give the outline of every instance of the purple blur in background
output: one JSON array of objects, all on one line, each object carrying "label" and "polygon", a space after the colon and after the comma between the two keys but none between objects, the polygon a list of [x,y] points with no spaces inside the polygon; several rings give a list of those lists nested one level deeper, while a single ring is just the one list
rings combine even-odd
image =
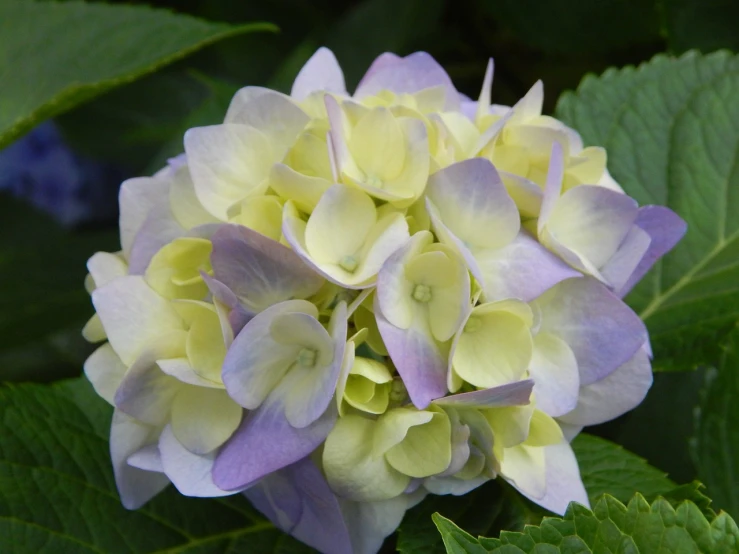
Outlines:
[{"label": "purple blur in background", "polygon": [[99,162],[74,153],[63,141],[61,134],[53,122],[49,121],[42,124],[21,139],[0,151],[0,192],[7,191],[17,197],[22,198],[48,213],[65,226],[75,226],[86,223],[111,220],[117,217],[117,200],[118,188],[125,175],[124,170],[113,165]]}]

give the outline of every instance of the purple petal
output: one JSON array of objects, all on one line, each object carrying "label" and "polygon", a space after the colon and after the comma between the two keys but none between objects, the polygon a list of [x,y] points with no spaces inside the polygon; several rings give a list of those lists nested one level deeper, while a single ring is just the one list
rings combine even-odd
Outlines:
[{"label": "purple petal", "polygon": [[239,301],[237,296],[224,284],[206,273],[200,272],[210,292],[220,320],[227,349],[231,345],[235,336],[238,335],[245,325],[254,317],[255,313],[243,307]]},{"label": "purple petal", "polygon": [[110,451],[116,484],[123,506],[129,509],[137,509],[161,491],[169,484],[169,480],[164,474],[147,471],[131,466],[127,462],[129,457],[144,447],[157,442],[158,429],[135,420],[124,413],[116,409],[111,423],[110,444]]},{"label": "purple petal", "polygon": [[617,292],[622,297],[626,295],[641,278],[645,275],[658,259],[674,247],[684,235],[687,229],[686,222],[670,209],[662,206],[645,206],[639,209],[635,224],[648,233],[651,238],[649,248],[628,280]]},{"label": "purple petal", "polygon": [[563,280],[582,276],[579,272],[569,266],[541,245],[523,229],[509,245],[499,250],[489,250],[475,256],[482,275],[482,283],[486,301],[492,301],[513,298],[529,302]]},{"label": "purple petal", "polygon": [[380,333],[391,358],[402,378],[413,404],[420,410],[424,409],[435,399],[444,396],[447,392],[446,378],[448,365],[448,354],[443,353],[441,348],[432,337],[430,329],[426,329],[413,325],[407,329],[400,329],[391,324],[382,313],[379,302],[376,295],[374,306],[375,315]]},{"label": "purple petal", "polygon": [[151,210],[136,234],[131,244],[131,249],[129,257],[129,275],[143,275],[147,268],[153,256],[164,246],[173,240],[184,235],[186,230],[176,220],[168,204],[157,206]]},{"label": "purple petal", "polygon": [[327,48],[321,46],[311,57],[300,70],[292,86],[291,96],[297,100],[303,100],[313,92],[318,91],[325,91],[343,95],[347,94],[343,72],[333,52]]},{"label": "purple petal", "polygon": [[143,422],[153,425],[161,425],[168,419],[173,399],[182,386],[186,386],[174,377],[166,374],[156,365],[155,360],[159,357],[157,351],[147,351],[130,367],[118,388],[114,398],[116,407],[123,412]]},{"label": "purple petal", "polygon": [[309,454],[324,441],[333,427],[337,416],[335,407],[332,403],[326,412],[310,426],[298,430],[289,424],[284,413],[284,405],[276,399],[274,393],[255,411],[248,414],[232,437],[222,448],[216,459],[213,471],[214,484],[225,490],[241,489],[254,483],[258,480],[303,458]]},{"label": "purple petal", "polygon": [[625,304],[602,284],[591,277],[565,280],[532,303],[541,313],[540,332],[548,332],[564,340],[573,351],[579,368],[581,386],[588,385],[602,379],[631,358],[647,340],[647,330],[640,318]]},{"label": "purple petal", "polygon": [[564,173],[564,159],[561,145],[556,141],[552,146],[550,161],[545,184],[543,197],[537,225],[538,232],[541,233],[561,195]]},{"label": "purple petal", "polygon": [[230,495],[239,491],[225,491],[219,488],[213,483],[212,470],[215,457],[215,452],[201,455],[195,454],[186,449],[175,437],[170,425],[167,425],[162,432],[159,441],[159,448],[163,470],[181,494],[194,497],[217,497]]},{"label": "purple petal", "polygon": [[653,375],[647,350],[643,347],[629,360],[603,379],[587,386],[581,387],[578,403],[575,409],[559,418],[562,422],[581,426],[594,425],[609,421],[629,411],[639,405],[646,395],[653,381]]},{"label": "purple petal", "polygon": [[[310,314],[310,318],[317,318],[317,310],[313,304],[303,300],[288,300],[270,307],[256,315],[243,329],[235,339],[227,352],[223,363],[222,378],[229,395],[242,406],[248,409],[256,409],[277,385],[297,357],[297,352],[289,346],[275,342],[271,337],[270,328],[275,318],[282,314],[297,313]],[[316,327],[321,325],[314,319],[312,322]]]},{"label": "purple petal", "polygon": [[225,284],[251,311],[260,311],[274,304],[293,298],[306,298],[316,293],[323,283],[323,279],[304,263],[298,255],[288,248],[248,228],[236,225],[224,225],[212,236],[213,248],[211,258],[215,278]]},{"label": "purple petal", "polygon": [[615,291],[619,291],[626,283],[648,251],[651,240],[649,234],[634,224],[627,234],[622,243],[611,258],[600,270],[600,274],[604,278],[606,283]]},{"label": "purple petal", "polygon": [[266,477],[243,493],[255,507],[277,527],[306,544],[326,554],[344,554],[352,552],[351,542],[338,500],[319,470],[308,457]]},{"label": "purple petal", "polygon": [[384,90],[388,90],[398,94],[407,93],[411,94],[431,87],[440,86],[444,87],[446,95],[445,111],[458,111],[460,102],[459,95],[446,71],[426,52],[417,52],[403,58],[385,53],[376,59],[360,82],[354,95],[358,99],[374,95]]},{"label": "purple petal", "polygon": [[529,404],[534,383],[531,379],[526,379],[486,389],[452,395],[434,400],[434,404],[442,406],[446,406],[462,408],[487,408],[509,406],[517,406]]}]

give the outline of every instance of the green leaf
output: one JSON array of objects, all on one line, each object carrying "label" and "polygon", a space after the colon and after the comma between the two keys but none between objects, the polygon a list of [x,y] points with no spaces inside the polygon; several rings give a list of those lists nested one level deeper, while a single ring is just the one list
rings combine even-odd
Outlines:
[{"label": "green leaf", "polygon": [[541,554],[632,553],[676,553],[733,554],[739,547],[739,528],[727,513],[722,513],[709,521],[694,502],[686,501],[675,508],[667,500],[660,498],[650,505],[642,495],[636,494],[626,506],[613,497],[605,495],[595,504],[592,511],[576,503],[570,505],[563,518],[544,518],[540,526],[528,526],[521,532],[502,532],[499,538],[481,538],[477,540],[437,514],[433,517],[451,553]]},{"label": "green leaf", "polygon": [[273,26],[263,23],[235,26],[204,21],[188,16],[141,6],[107,5],[98,3],[68,2],[25,2],[0,2],[0,74],[3,84],[0,100],[0,147],[6,145],[42,120],[59,114],[95,96],[136,79],[203,47],[228,37],[248,32],[274,30]]},{"label": "green leaf", "polygon": [[705,53],[724,48],[735,50],[739,50],[739,35],[736,31],[736,23],[739,19],[739,3],[731,0],[669,0],[664,3],[664,13],[666,32],[670,49],[677,52],[681,52],[694,48],[699,49]]},{"label": "green leaf", "polygon": [[739,513],[739,402],[739,328],[731,334],[724,348],[724,352],[717,369],[709,372],[706,386],[702,393],[702,398],[697,410],[696,431],[692,444],[699,477],[707,486],[710,494],[718,508],[723,508],[736,517]]},{"label": "green leaf", "polygon": [[676,485],[661,471],[651,466],[642,458],[607,440],[586,434],[579,434],[572,443],[578,462],[582,479],[591,502],[606,492],[622,502],[627,502],[635,493],[639,492],[649,499],[676,489]]},{"label": "green leaf", "polygon": [[586,76],[576,92],[563,95],[558,103],[557,116],[580,132],[587,145],[603,145],[608,150],[610,171],[626,191],[642,204],[668,205],[688,222],[688,232],[682,242],[653,269],[628,297],[628,302],[647,323],[655,353],[655,369],[686,369],[697,364],[713,362],[718,352],[718,341],[731,329],[739,314],[739,265],[735,262],[739,252],[739,168],[736,162],[739,145],[739,59],[725,51],[702,57],[693,51],[676,60],[660,55],[636,69],[607,70],[601,77]]},{"label": "green leaf", "polygon": [[583,57],[659,40],[659,20],[655,0],[602,0],[595,2],[591,0],[549,0],[544,10],[539,0],[480,0],[480,4],[487,13],[510,28],[527,45],[540,49],[547,53],[566,53]]},{"label": "green leaf", "polygon": [[113,479],[108,452],[108,429],[111,417],[111,408],[94,393],[86,380],[78,379],[49,386],[25,385],[0,388],[0,419],[5,424],[0,439],[0,552],[19,554],[56,553],[60,552],[121,554],[160,553],[200,554],[230,551],[254,554],[305,552],[311,551],[280,532],[253,510],[241,495],[219,499],[196,499],[183,497],[171,487],[138,511],[128,511],[120,505]]},{"label": "green leaf", "polygon": [[434,554],[446,552],[441,538],[434,529],[433,514],[438,513],[457,522],[476,535],[491,535],[507,529],[522,530],[525,525],[537,524],[549,513],[526,499],[508,484],[498,479],[485,484],[463,496],[429,496],[421,503],[407,513],[399,528],[397,544],[398,553],[407,554]]},{"label": "green leaf", "polygon": [[712,500],[703,492],[706,486],[698,481],[694,481],[688,484],[678,486],[662,495],[661,496],[670,502],[674,507],[686,500],[693,502],[709,520],[715,518],[717,513],[711,508]]},{"label": "green leaf", "polygon": [[118,249],[117,231],[81,232],[63,228],[49,217],[20,201],[5,195],[0,195],[0,272],[3,276],[3,285],[0,291],[0,351],[20,348],[57,331],[75,327],[79,330],[93,312],[89,296],[83,285],[86,273],[85,262],[96,250],[113,251]]}]

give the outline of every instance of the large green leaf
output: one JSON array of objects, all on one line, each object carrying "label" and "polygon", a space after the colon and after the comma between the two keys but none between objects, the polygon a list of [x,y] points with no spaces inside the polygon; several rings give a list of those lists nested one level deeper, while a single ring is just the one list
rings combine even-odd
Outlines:
[{"label": "large green leaf", "polygon": [[0,80],[3,84],[0,99],[0,147],[27,131],[40,121],[61,113],[80,103],[115,87],[132,81],[207,45],[228,37],[248,32],[274,30],[271,25],[262,23],[236,26],[203,21],[192,17],[146,7],[65,2],[0,1]]},{"label": "large green leaf", "polygon": [[697,412],[696,425],[696,432],[693,442],[693,451],[700,479],[706,483],[709,492],[718,507],[727,510],[736,518],[739,514],[739,328],[730,335],[717,370],[711,371]]},{"label": "large green leaf", "polygon": [[647,323],[654,348],[656,369],[685,369],[693,365],[713,361],[717,353],[717,344],[739,317],[739,212],[739,165],[736,161],[739,147],[739,58],[725,51],[707,56],[690,53],[678,59],[659,56],[637,68],[609,70],[599,77],[586,76],[576,92],[563,95],[558,104],[557,116],[581,132],[586,144],[604,146],[608,150],[610,170],[626,191],[642,203],[668,205],[688,222],[688,233],[681,243],[653,269],[628,297],[628,301]]},{"label": "large green leaf", "polygon": [[611,496],[605,495],[595,505],[592,511],[578,504],[571,504],[563,518],[545,518],[539,526],[529,526],[522,532],[503,532],[499,539],[491,538],[476,539],[442,516],[434,514],[434,520],[443,537],[448,553],[545,554],[628,553],[669,553],[734,554],[739,548],[739,528],[727,513],[722,513],[709,521],[697,506],[688,500],[675,508],[665,499],[659,499],[650,505],[643,496],[636,494],[626,506]]},{"label": "large green leaf", "polygon": [[605,492],[623,502],[627,502],[635,493],[639,492],[649,499],[673,490],[676,486],[664,473],[648,464],[645,460],[614,443],[591,435],[581,434],[572,443],[579,465],[582,479],[592,503]]},{"label": "large green leaf", "polygon": [[278,531],[251,508],[241,495],[215,500],[184,498],[171,487],[138,511],[127,511],[121,506],[115,489],[108,453],[108,429],[112,412],[109,406],[97,397],[85,379],[57,383],[53,386],[25,385],[0,388],[0,419],[4,426],[0,439],[0,552],[18,554],[74,552],[79,553],[166,553],[197,554],[230,552],[247,552],[254,554],[305,552],[311,551]]}]

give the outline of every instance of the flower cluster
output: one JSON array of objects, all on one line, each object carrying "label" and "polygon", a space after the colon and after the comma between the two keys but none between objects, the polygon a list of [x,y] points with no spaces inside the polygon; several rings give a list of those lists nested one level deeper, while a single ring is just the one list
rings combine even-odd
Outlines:
[{"label": "flower cluster", "polygon": [[541,113],[543,88],[539,82],[513,107],[491,105],[492,61],[477,103],[458,93],[442,68],[426,53],[379,56],[351,96],[334,55],[322,47],[299,72],[290,96],[255,86],[238,91],[221,125],[190,129],[184,137],[185,153],[154,176],[125,181],[120,192],[121,253],[97,253],[90,259],[88,283],[96,313],[83,331],[89,340],[104,342],[86,362],[85,371],[98,393],[115,407],[111,433],[111,455],[122,502],[131,509],[142,505],[171,482],[184,495],[206,497],[242,493],[276,525],[324,553],[374,553],[399,524],[406,510],[428,494],[463,494],[498,476],[543,507],[562,514],[569,501],[588,502],[569,441],[585,426],[610,420],[639,404],[652,382],[648,336],[644,324],[620,299],[685,232],[683,220],[663,206],[640,207],[608,176],[604,149],[584,146],[577,132]]}]

